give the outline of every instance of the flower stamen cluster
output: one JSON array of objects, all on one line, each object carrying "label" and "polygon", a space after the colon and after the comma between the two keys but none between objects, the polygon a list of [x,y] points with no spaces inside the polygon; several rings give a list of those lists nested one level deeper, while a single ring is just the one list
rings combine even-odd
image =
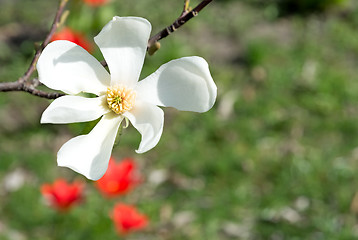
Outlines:
[{"label": "flower stamen cluster", "polygon": [[135,100],[136,94],[133,90],[120,85],[119,86],[109,87],[107,89],[107,100],[108,106],[111,110],[117,114],[121,114],[127,111],[131,110],[135,103]]}]

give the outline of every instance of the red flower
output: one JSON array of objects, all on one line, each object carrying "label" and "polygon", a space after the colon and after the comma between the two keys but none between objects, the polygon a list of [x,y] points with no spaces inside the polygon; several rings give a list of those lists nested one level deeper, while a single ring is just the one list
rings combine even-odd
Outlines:
[{"label": "red flower", "polygon": [[84,2],[85,3],[90,6],[96,7],[104,5],[108,3],[110,1],[108,0],[83,0]]},{"label": "red flower", "polygon": [[116,229],[117,230],[119,234],[124,235],[132,231],[140,230],[141,229],[145,228],[148,224],[148,220],[146,216],[139,213],[135,207],[133,206],[120,203],[119,203],[117,204],[116,204],[113,211],[112,216]]},{"label": "red flower", "polygon": [[93,48],[93,47],[92,43],[88,41],[84,35],[78,32],[73,31],[71,28],[67,27],[65,27],[60,31],[56,33],[52,36],[51,41],[60,40],[67,40],[77,44],[78,45],[82,47],[89,52],[92,52]]},{"label": "red flower", "polygon": [[112,157],[109,162],[108,168],[106,172],[103,177],[96,182],[96,186],[105,196],[109,197],[113,197],[119,195],[125,194],[140,182],[140,178],[136,170],[136,166],[134,160],[130,158],[126,158],[117,163]]},{"label": "red flower", "polygon": [[43,196],[49,205],[54,208],[60,211],[66,211],[70,209],[73,205],[81,201],[83,197],[83,191],[84,185],[80,182],[75,182],[71,184],[67,183],[64,179],[57,179],[52,185],[48,184],[43,184],[41,187],[41,192]]}]

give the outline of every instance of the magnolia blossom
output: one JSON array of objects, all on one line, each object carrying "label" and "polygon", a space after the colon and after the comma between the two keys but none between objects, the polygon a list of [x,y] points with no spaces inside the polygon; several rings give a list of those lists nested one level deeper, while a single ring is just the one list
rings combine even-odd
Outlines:
[{"label": "magnolia blossom", "polygon": [[[60,90],[68,94],[54,100],[41,116],[41,123],[54,123],[58,124],[91,121],[102,117],[89,134],[75,137],[71,139],[62,146],[57,155],[58,165],[68,167],[93,180],[101,178],[106,171],[116,136],[122,120],[126,118],[140,133],[142,137],[137,153],[143,153],[156,146],[162,134],[164,119],[163,110],[157,106],[173,107],[179,110],[187,111],[202,112],[208,111],[214,104],[217,93],[217,88],[210,74],[207,62],[202,57],[185,57],[171,61],[163,65],[156,71],[141,81],[138,81],[146,53],[147,43],[150,35],[151,25],[146,19],[135,17],[114,17],[101,31],[94,39],[101,51],[108,65],[110,74],[98,61],[81,47],[69,41],[54,41],[45,48],[37,63],[39,81],[48,87],[56,90]],[[89,98],[77,95],[82,92],[91,93],[97,97]]]}]

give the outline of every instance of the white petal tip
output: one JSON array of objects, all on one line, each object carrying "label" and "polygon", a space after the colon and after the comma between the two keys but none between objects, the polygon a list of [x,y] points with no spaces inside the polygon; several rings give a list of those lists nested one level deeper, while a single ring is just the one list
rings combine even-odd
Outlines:
[{"label": "white petal tip", "polygon": [[88,179],[94,181],[96,181],[103,177],[103,176],[105,173],[105,171],[100,173],[93,174],[89,173],[85,173],[80,171],[76,168],[72,166],[66,164],[62,164],[58,162],[58,166],[61,167],[65,167],[70,169],[82,175]]},{"label": "white petal tip", "polygon": [[96,181],[103,177],[104,173],[102,175],[98,176],[84,176],[88,179],[94,181]]},{"label": "white petal tip", "polygon": [[122,118],[114,117],[111,115],[104,115],[100,121],[96,125],[88,135],[81,135],[71,139],[64,144],[57,153],[57,160],[58,166],[66,167],[85,176],[87,178],[91,180],[97,180],[103,176],[108,168],[108,164],[115,139]]},{"label": "white petal tip", "polygon": [[217,94],[217,88],[210,73],[208,63],[203,58],[195,56],[190,57],[185,57],[171,61],[163,65],[155,72],[142,81],[140,81],[136,90],[140,94],[142,98],[151,103],[160,106],[173,107],[182,111],[205,112],[209,110],[214,105]]},{"label": "white petal tip", "polygon": [[40,122],[40,124],[46,124],[51,123],[51,122],[45,114],[46,110],[45,110],[41,117]]},{"label": "white petal tip", "polygon": [[136,150],[134,151],[138,154],[141,154],[145,152],[146,151]]}]

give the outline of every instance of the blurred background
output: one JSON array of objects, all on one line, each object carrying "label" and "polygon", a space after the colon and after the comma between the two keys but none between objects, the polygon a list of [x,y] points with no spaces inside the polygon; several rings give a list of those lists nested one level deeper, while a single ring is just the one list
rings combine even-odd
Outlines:
[{"label": "blurred background", "polygon": [[[152,56],[147,56],[142,73],[142,79],[154,71],[162,64],[179,57],[198,55],[206,59],[218,88],[218,96],[214,109],[202,114],[165,109],[165,123],[163,135],[157,147],[141,156],[134,153],[140,142],[140,134],[131,126],[123,130],[119,143],[114,147],[113,157],[119,160],[125,157],[135,158],[144,181],[129,193],[114,199],[103,198],[90,181],[68,169],[56,166],[56,152],[65,141],[90,129],[89,124],[53,125],[40,125],[40,116],[51,101],[22,92],[0,93],[0,239],[23,240],[67,239],[120,239],[108,214],[116,202],[122,202],[134,205],[149,218],[149,225],[145,230],[124,236],[125,239],[273,239],[358,239],[358,197],[354,197],[358,187],[358,2],[352,0],[214,0],[200,14],[174,33],[161,41],[161,49]],[[42,41],[50,28],[58,2],[45,0],[0,0],[0,82],[15,81],[25,72],[34,54],[34,43]],[[93,46],[93,53],[99,60],[103,59],[92,39],[113,16],[140,16],[148,19],[153,25],[152,35],[173,22],[182,11],[183,2],[176,0],[144,0],[130,1],[114,0],[103,6],[91,7],[79,0],[69,0],[70,13],[65,25],[83,34]],[[65,214],[60,214],[45,205],[40,190],[41,184],[50,183],[61,177],[69,181],[78,180],[86,182],[84,202]],[[201,2],[192,0],[191,7]]]}]

